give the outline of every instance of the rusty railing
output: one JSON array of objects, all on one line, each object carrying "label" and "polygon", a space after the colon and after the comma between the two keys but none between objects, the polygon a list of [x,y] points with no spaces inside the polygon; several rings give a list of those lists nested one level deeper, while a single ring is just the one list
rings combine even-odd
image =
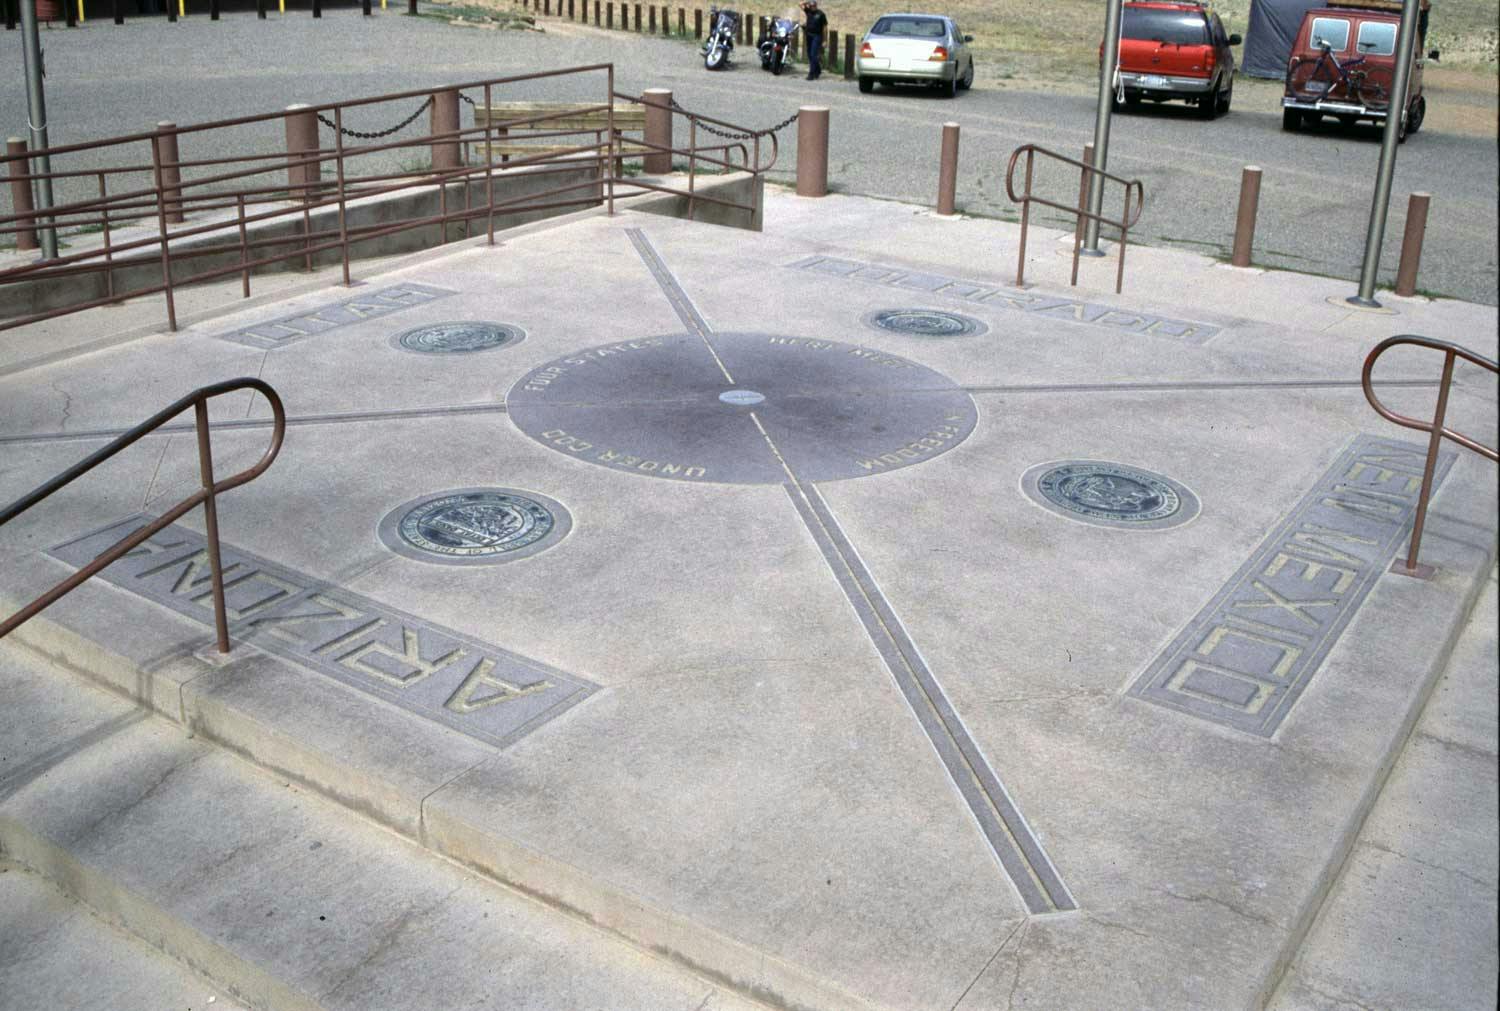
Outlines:
[{"label": "rusty railing", "polygon": [[[1007,170],[1006,187],[1010,202],[1022,205],[1020,247],[1015,285],[1024,287],[1024,269],[1030,207],[1034,203],[1076,216],[1070,285],[1076,286],[1085,221],[1093,221],[1118,229],[1120,234],[1116,287],[1116,294],[1122,291],[1124,262],[1129,229],[1138,222],[1144,202],[1144,189],[1140,180],[1128,180],[1096,168],[1084,161],[1067,157],[1034,144],[1025,144],[1012,153]],[[1078,205],[1069,205],[1035,195],[1032,191],[1035,158],[1038,154],[1059,163],[1078,168],[1080,176]],[[1089,212],[1085,207],[1091,177],[1099,177],[1099,186],[1111,181],[1120,184],[1124,192],[1124,207],[1122,217],[1118,221]],[[1015,171],[1023,155],[1025,159],[1024,191],[1018,195],[1015,188]],[[1131,199],[1132,191],[1137,195],[1133,205]]]},{"label": "rusty railing", "polygon": [[[1413,335],[1397,335],[1381,342],[1368,354],[1363,367],[1362,384],[1367,401],[1380,416],[1400,426],[1430,433],[1429,443],[1419,500],[1407,557],[1403,567],[1399,561],[1392,566],[1392,571],[1427,579],[1432,573],[1432,567],[1419,565],[1418,556],[1441,440],[1446,438],[1492,461],[1500,462],[1498,451],[1444,426],[1448,398],[1456,359],[1461,359],[1500,375],[1500,365],[1454,343]],[[1430,422],[1395,413],[1379,401],[1372,388],[1372,374],[1376,362],[1387,350],[1399,345],[1411,345],[1444,352],[1445,358],[1434,415]]]},{"label": "rusty railing", "polygon": [[[194,408],[202,488],[153,521],[135,531],[7,619],[0,620],[0,639],[200,504],[204,506],[218,649],[222,653],[230,652],[217,522],[216,496],[252,480],[267,469],[278,455],[283,440],[286,420],[283,405],[274,388],[255,378],[239,378],[202,387],[182,398],[43,485],[0,511],[0,527],[190,408]],[[207,404],[211,398],[242,389],[252,389],[266,398],[274,415],[271,445],[255,465],[232,476],[214,481]]]},{"label": "rusty railing", "polygon": [[[243,297],[249,297],[251,272],[281,264],[312,270],[316,255],[337,249],[346,285],[351,283],[350,246],[417,228],[439,229],[442,243],[458,225],[465,239],[480,222],[493,245],[496,216],[614,205],[618,188],[662,190],[755,212],[754,206],[698,195],[691,176],[687,192],[630,180],[610,156],[642,157],[638,141],[625,150],[616,123],[613,64],[597,64],[407,91],[186,126],[163,124],[154,131],[36,151],[0,154],[0,174],[22,189],[50,179],[62,195],[55,206],[42,210],[17,205],[0,217],[0,236],[26,237],[42,228],[54,228],[67,239],[84,231],[102,232],[102,245],[0,270],[0,301],[7,299],[7,286],[47,280],[84,279],[95,287],[75,303],[0,319],[0,331],[139,296],[163,295],[168,329],[176,330],[175,289],[239,275]],[[603,115],[600,127],[549,129],[549,121],[577,116],[575,112],[525,115],[463,127],[460,100],[488,109],[507,87],[530,82],[597,91],[597,104],[580,107]],[[774,165],[777,150],[772,137],[770,164],[760,165],[760,137],[739,127],[678,110],[691,121],[694,142],[673,154],[758,175]],[[431,132],[397,139],[345,130],[352,110],[368,119],[383,104],[398,103],[404,116],[414,100],[426,102],[403,125],[431,106]],[[407,190],[436,195],[436,213],[388,213],[360,224],[350,221],[350,209]],[[497,164],[488,155],[496,138],[518,130],[556,145]],[[699,125],[718,124],[755,141],[753,158],[738,143],[697,147]],[[547,181],[519,196],[495,196],[495,179],[518,170]],[[237,131],[250,131],[258,150],[234,154]],[[484,142],[484,164],[466,164],[468,143]],[[55,171],[34,174],[29,159],[48,154]],[[267,150],[267,135],[285,133],[286,146]],[[249,226],[276,222],[281,232],[254,234]],[[192,158],[179,153],[188,145],[215,156]],[[737,166],[727,160],[735,147],[742,153]],[[428,164],[409,165],[414,155]]]}]

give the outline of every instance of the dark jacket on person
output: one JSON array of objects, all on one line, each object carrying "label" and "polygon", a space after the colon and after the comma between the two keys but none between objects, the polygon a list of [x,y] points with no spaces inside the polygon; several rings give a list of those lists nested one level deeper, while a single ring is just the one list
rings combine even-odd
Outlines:
[{"label": "dark jacket on person", "polygon": [[826,33],[827,18],[819,8],[807,12],[804,34],[808,36],[822,36]]}]

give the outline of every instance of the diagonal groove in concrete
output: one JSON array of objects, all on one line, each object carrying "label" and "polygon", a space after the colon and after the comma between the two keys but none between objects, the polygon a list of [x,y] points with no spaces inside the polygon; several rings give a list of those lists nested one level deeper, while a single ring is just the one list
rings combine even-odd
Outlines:
[{"label": "diagonal groove in concrete", "polygon": [[735,381],[710,340],[712,330],[665,264],[642,230],[638,228],[627,228],[626,234],[684,325],[702,340],[723,375],[730,385],[735,385]]},{"label": "diagonal groove in concrete", "polygon": [[1042,914],[1073,910],[1078,907],[1004,786],[979,748],[891,607],[816,488],[801,482],[754,411],[749,415],[789,479],[784,488],[919,723],[979,825],[984,836],[1031,914]]}]

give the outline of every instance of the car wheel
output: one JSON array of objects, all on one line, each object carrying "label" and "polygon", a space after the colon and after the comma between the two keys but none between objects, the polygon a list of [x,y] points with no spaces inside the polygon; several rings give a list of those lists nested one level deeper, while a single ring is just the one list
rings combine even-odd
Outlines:
[{"label": "car wheel", "polygon": [[1199,117],[1205,119],[1213,119],[1217,114],[1220,101],[1220,90],[1216,85],[1213,91],[1197,98],[1197,109]]},{"label": "car wheel", "polygon": [[1409,113],[1407,131],[1408,135],[1416,134],[1420,129],[1425,117],[1425,96],[1418,96]]},{"label": "car wheel", "polygon": [[1232,99],[1232,87],[1221,94],[1217,109],[1217,113],[1221,115],[1229,112],[1231,107]]},{"label": "car wheel", "polygon": [[958,83],[956,75],[955,78],[947,81],[939,82],[938,86],[939,90],[943,97],[951,99],[956,97],[958,90]]},{"label": "car wheel", "polygon": [[972,86],[975,74],[972,58],[969,63],[965,77],[959,82],[959,87],[964,90],[969,90]]},{"label": "car wheel", "polygon": [[1303,124],[1303,116],[1301,110],[1290,108],[1284,108],[1283,113],[1283,121],[1282,126],[1283,130],[1290,132],[1296,132],[1300,130]]},{"label": "car wheel", "polygon": [[858,80],[858,88],[861,93],[868,94],[873,92],[875,83],[872,78],[860,77]]}]

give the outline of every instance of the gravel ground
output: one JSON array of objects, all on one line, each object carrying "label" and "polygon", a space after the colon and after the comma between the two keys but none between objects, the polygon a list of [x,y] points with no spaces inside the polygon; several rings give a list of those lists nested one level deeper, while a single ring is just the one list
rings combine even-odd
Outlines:
[{"label": "gravel ground", "polygon": [[[227,14],[217,23],[195,16],[171,26],[161,19],[134,19],[122,27],[94,20],[81,29],[44,31],[51,138],[54,146],[119,135],[171,119],[181,125],[279,109],[291,103],[322,101],[612,60],[620,91],[667,86],[684,106],[750,127],[770,126],[807,102],[831,106],[830,176],[834,189],[925,203],[935,199],[939,124],[948,119],[963,125],[959,203],[965,212],[1015,219],[1003,190],[1006,163],[1012,149],[1028,141],[1073,155],[1092,137],[1094,103],[1085,86],[1044,92],[1024,90],[981,63],[975,89],[953,101],[911,89],[859,95],[853,84],[828,75],[816,83],[764,74],[752,58],[719,73],[706,72],[689,44],[547,22],[545,32],[487,31],[394,14],[362,19],[357,10],[340,9],[317,21],[302,13],[260,22],[251,14]],[[1265,169],[1255,258],[1262,265],[1357,278],[1380,142],[1375,130],[1282,133],[1275,86],[1242,79],[1229,117],[1199,122],[1185,106],[1166,106],[1114,119],[1109,169],[1144,181],[1148,205],[1132,239],[1228,256],[1242,165],[1254,162]],[[1494,138],[1427,129],[1401,147],[1382,263],[1385,282],[1394,276],[1408,192],[1426,189],[1434,194],[1419,284],[1425,291],[1496,304],[1497,150]],[[0,62],[11,69],[0,93],[0,126],[8,134],[24,134],[26,123],[19,31],[0,34]],[[515,85],[506,98],[579,100],[603,94],[601,79]],[[239,129],[230,144],[211,151],[276,150],[283,138],[276,122]],[[346,126],[381,129],[403,119],[418,103],[410,101],[350,113]],[[777,178],[791,179],[796,128],[785,131]],[[1064,200],[1077,182],[1058,177],[1042,181]],[[64,168],[92,167],[85,156],[74,156]],[[184,137],[183,157],[204,156]],[[424,116],[405,135],[421,132]]]}]

